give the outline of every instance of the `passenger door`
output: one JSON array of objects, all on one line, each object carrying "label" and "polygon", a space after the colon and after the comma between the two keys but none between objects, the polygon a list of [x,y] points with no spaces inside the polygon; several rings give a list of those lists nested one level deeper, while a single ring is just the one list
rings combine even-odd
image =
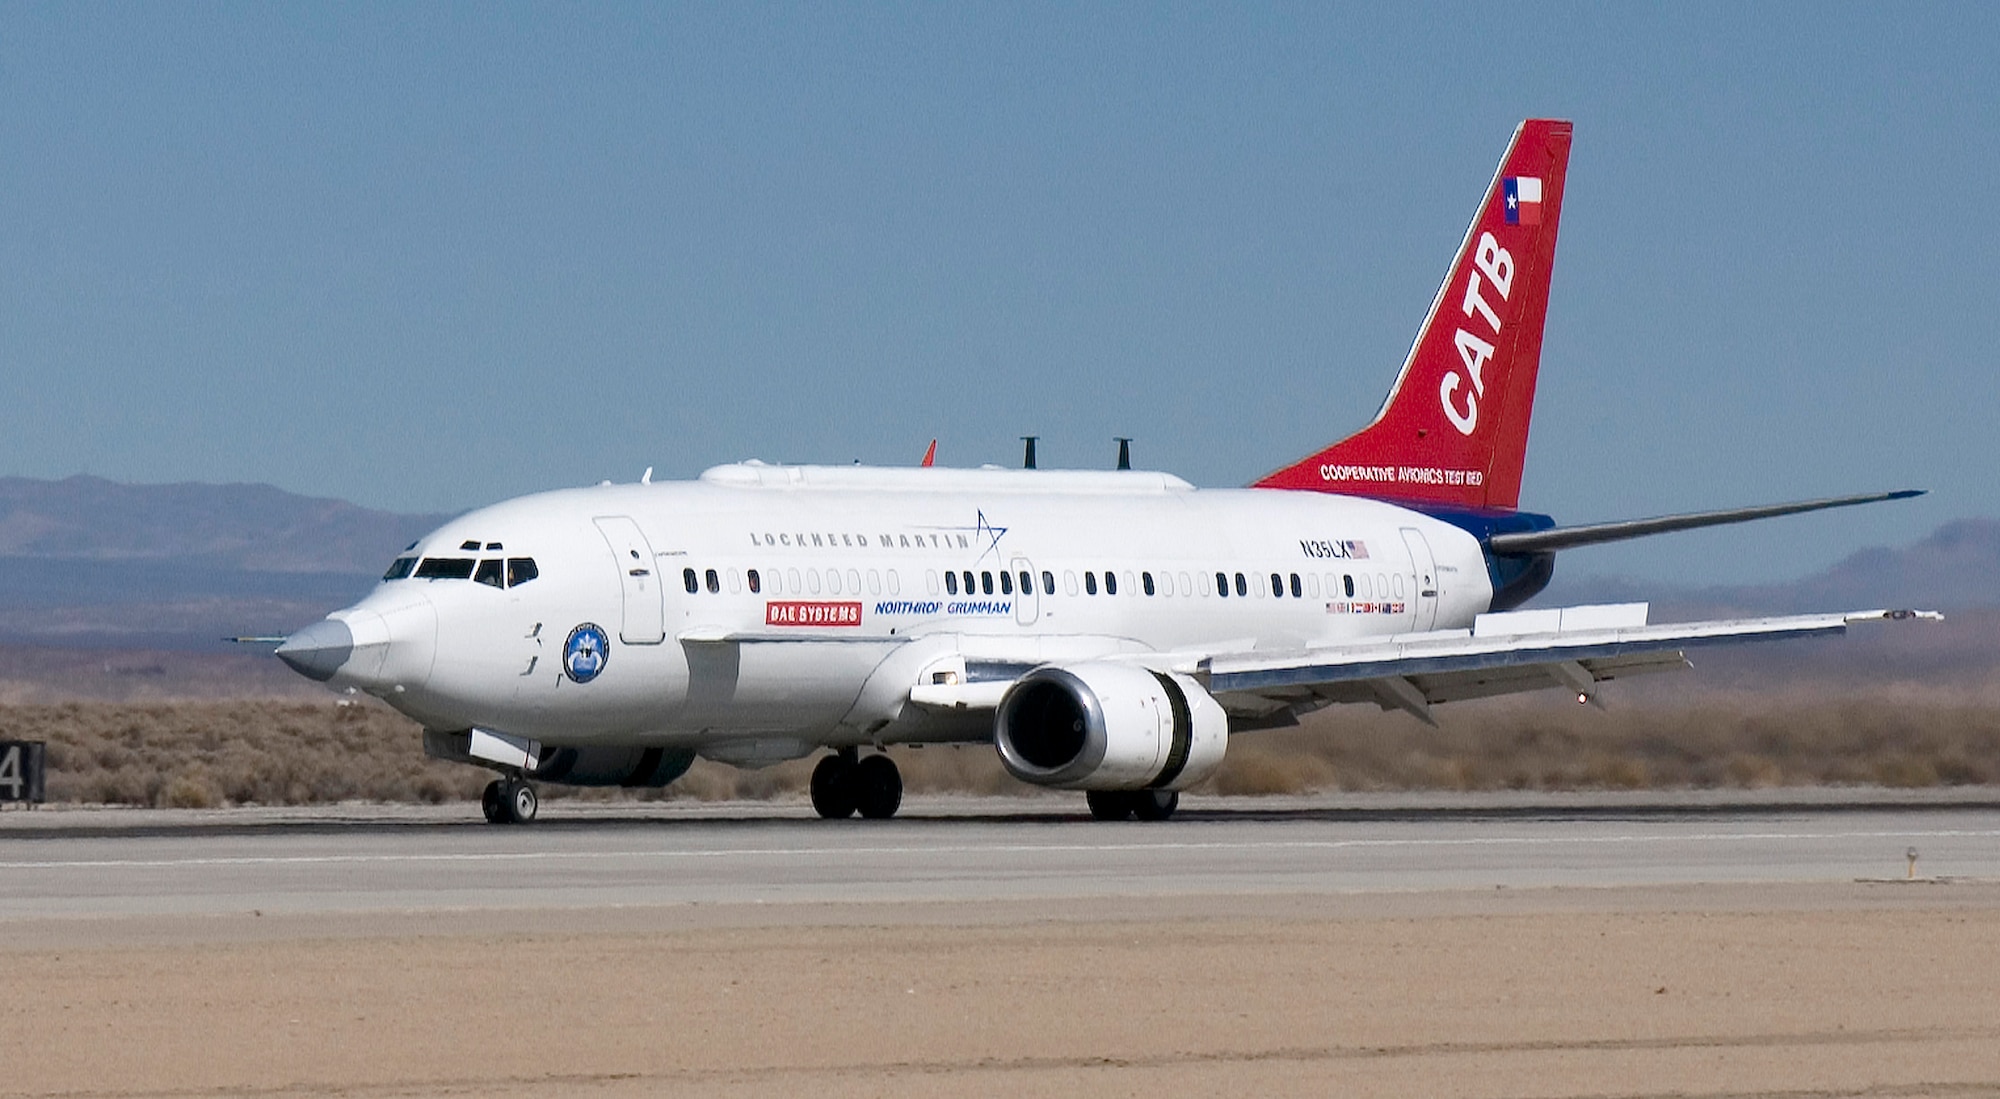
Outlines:
[{"label": "passenger door", "polygon": [[627,516],[597,517],[595,523],[609,546],[619,573],[623,600],[623,615],[620,631],[621,640],[629,644],[658,644],[664,640],[663,588],[657,575],[657,564],[649,543],[635,521]]},{"label": "passenger door", "polygon": [[1416,583],[1415,597],[1412,605],[1413,613],[1412,631],[1427,631],[1434,627],[1439,599],[1439,589],[1434,557],[1426,539],[1419,529],[1403,528],[1401,532],[1411,557]]},{"label": "passenger door", "polygon": [[[1030,625],[1038,620],[1040,595],[1039,579],[1031,562],[1024,557],[1014,557],[1007,566],[1014,574],[1018,586],[1015,604],[1017,624]],[[1027,582],[1021,583],[1024,577]]]}]

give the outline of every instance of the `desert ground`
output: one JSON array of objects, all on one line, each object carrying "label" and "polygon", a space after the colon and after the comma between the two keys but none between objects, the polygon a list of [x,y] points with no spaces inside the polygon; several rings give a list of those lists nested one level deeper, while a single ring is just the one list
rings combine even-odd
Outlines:
[{"label": "desert ground", "polygon": [[2000,1093],[2000,887],[1892,887],[1849,884],[1530,891],[1521,895],[1179,898],[1149,907],[1091,902],[1051,913],[1035,903],[811,906],[786,911],[633,909],[580,920],[565,912],[450,913],[129,921],[32,928],[0,951],[8,991],[0,1000],[0,1096],[451,1095],[973,1095],[1944,1096]]}]

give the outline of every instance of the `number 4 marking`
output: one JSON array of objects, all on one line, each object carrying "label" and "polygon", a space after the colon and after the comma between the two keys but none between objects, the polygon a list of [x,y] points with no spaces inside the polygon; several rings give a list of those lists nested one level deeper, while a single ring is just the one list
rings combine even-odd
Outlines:
[{"label": "number 4 marking", "polygon": [[4,755],[0,755],[0,787],[9,788],[8,800],[20,800],[24,798],[26,781],[22,773],[21,746],[17,744],[7,748]]}]

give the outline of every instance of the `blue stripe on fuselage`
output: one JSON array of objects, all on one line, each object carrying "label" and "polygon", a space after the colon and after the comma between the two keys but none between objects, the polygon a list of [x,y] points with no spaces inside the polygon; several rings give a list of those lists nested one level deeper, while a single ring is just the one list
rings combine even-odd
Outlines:
[{"label": "blue stripe on fuselage", "polygon": [[1486,548],[1493,534],[1545,530],[1555,526],[1554,518],[1542,514],[1509,510],[1453,508],[1448,506],[1405,504],[1415,510],[1465,530],[1480,542],[1493,591],[1490,611],[1504,611],[1516,608],[1544,589],[1553,577],[1554,553],[1522,555],[1496,555]]}]

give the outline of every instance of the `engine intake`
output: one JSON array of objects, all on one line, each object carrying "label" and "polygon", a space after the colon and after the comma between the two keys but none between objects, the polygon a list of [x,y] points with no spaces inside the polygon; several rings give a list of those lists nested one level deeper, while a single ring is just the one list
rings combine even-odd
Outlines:
[{"label": "engine intake", "polygon": [[1044,786],[1085,790],[1182,789],[1203,779],[1220,764],[1227,744],[1227,718],[1219,704],[1191,678],[1119,664],[1087,663],[1070,666],[1044,666],[1027,673],[1006,692],[996,713],[995,742],[1005,768],[1018,779]]}]

